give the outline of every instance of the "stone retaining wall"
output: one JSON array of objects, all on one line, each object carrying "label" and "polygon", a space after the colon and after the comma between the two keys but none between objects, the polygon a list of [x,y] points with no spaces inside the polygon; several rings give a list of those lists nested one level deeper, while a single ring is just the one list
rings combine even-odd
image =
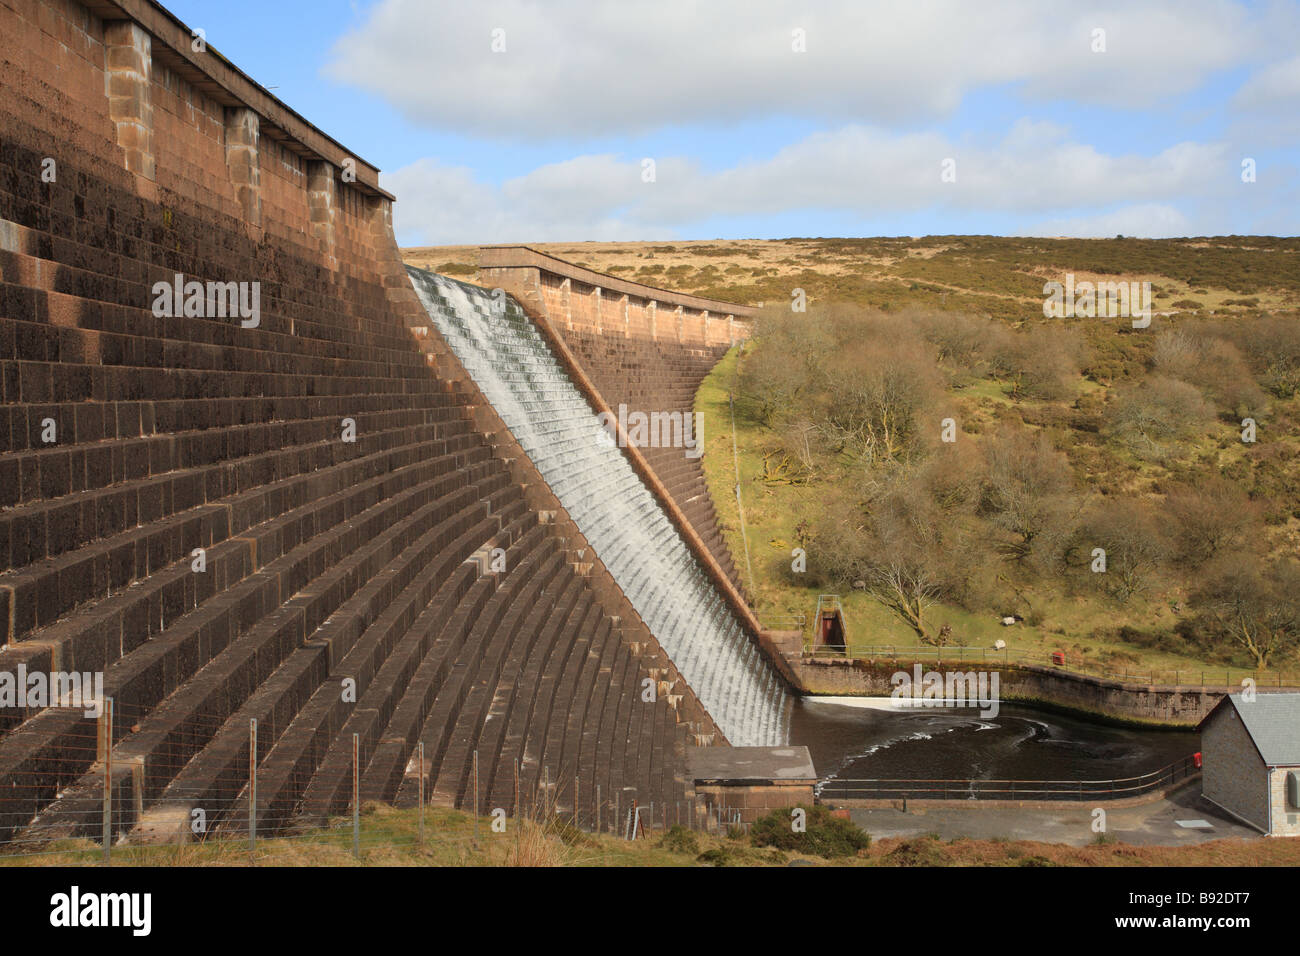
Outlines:
[{"label": "stone retaining wall", "polygon": [[917,662],[927,671],[998,671],[1001,697],[1005,701],[1026,701],[1091,716],[1107,717],[1118,721],[1184,727],[1196,725],[1225,694],[1240,688],[1189,686],[1159,686],[1135,684],[1027,664],[999,664],[993,661],[945,662],[941,664],[903,660],[854,660],[790,656],[790,662],[805,693],[836,696],[889,696],[893,689],[890,678],[897,670],[910,673]]}]

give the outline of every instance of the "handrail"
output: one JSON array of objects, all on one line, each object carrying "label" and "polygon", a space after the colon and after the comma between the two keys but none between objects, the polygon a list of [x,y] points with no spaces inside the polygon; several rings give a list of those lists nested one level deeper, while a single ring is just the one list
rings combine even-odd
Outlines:
[{"label": "handrail", "polygon": [[924,798],[928,795],[943,794],[939,799],[953,799],[948,795],[954,794],[963,799],[998,798],[1007,795],[1014,799],[1078,799],[1085,797],[1117,799],[1147,793],[1174,782],[1187,779],[1200,771],[1195,755],[1190,755],[1156,770],[1133,777],[1089,780],[1066,780],[854,778],[829,778],[818,785],[818,798],[861,799]]}]

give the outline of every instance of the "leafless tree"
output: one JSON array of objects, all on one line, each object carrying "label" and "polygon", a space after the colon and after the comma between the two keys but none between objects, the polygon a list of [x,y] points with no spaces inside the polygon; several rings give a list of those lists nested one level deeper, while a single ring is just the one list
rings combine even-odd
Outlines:
[{"label": "leafless tree", "polygon": [[1252,556],[1237,554],[1223,555],[1207,567],[1200,586],[1191,596],[1191,605],[1227,639],[1249,653],[1259,668],[1266,668],[1274,655],[1294,653],[1300,646],[1300,565],[1292,559],[1279,559],[1262,564]]},{"label": "leafless tree", "polygon": [[1042,538],[1051,535],[1059,539],[1066,533],[1076,508],[1072,501],[1073,483],[1069,462],[1065,455],[1056,450],[1045,435],[1021,429],[1010,429],[990,438],[985,444],[985,461],[980,500],[980,512],[998,527],[1016,537],[1008,549],[1019,560],[1027,559]]}]

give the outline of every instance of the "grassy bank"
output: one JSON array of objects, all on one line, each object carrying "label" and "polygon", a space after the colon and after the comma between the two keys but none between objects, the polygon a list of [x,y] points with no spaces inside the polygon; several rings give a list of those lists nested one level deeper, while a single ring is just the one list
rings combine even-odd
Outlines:
[{"label": "grassy bank", "polygon": [[[918,838],[877,840],[855,857],[830,859],[752,845],[748,837],[687,834],[666,841],[658,831],[635,841],[578,832],[567,826],[509,822],[505,833],[491,833],[491,821],[452,810],[431,809],[426,812],[426,837],[421,846],[418,830],[418,811],[373,807],[362,816],[360,858],[353,858],[350,822],[342,820],[327,830],[302,836],[261,840],[251,857],[245,841],[216,841],[172,847],[117,847],[112,854],[114,866],[532,866],[563,867],[786,866],[797,859],[818,865],[869,866],[1247,866],[1300,866],[1300,839],[1241,841],[1221,840],[1185,847],[1150,847],[1113,843],[1076,847],[1027,841]],[[0,865],[98,865],[102,851],[88,841],[69,841],[37,856],[0,855]]]}]

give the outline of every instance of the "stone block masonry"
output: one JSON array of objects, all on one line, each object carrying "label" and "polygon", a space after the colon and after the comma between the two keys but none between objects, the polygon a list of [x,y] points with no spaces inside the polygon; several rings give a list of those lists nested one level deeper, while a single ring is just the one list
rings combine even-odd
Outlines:
[{"label": "stone block masonry", "polygon": [[[524,246],[483,246],[479,258],[479,281],[485,288],[502,288],[526,304],[543,312],[560,331],[602,334],[608,330],[627,338],[643,338],[655,342],[706,347],[730,346],[748,337],[755,308],[656,288],[580,267]],[[605,320],[606,298],[616,301],[613,324]]]},{"label": "stone block masonry", "polygon": [[[208,808],[211,833],[246,827],[249,720],[258,720],[258,817],[264,833],[347,811],[353,734],[360,740],[362,799],[412,802],[420,786],[412,755],[425,744],[425,793],[447,805],[471,805],[470,767],[478,754],[481,809],[539,797],[589,822],[603,812],[594,795],[629,794],[660,805],[689,798],[684,756],[691,740],[718,736],[687,689],[642,703],[643,682],[678,676],[556,503],[449,355],[410,334],[421,312],[392,235],[391,196],[378,187],[378,170],[299,116],[212,49],[194,50],[189,27],[149,0],[34,0],[0,9],[0,317],[0,667],[101,673],[117,717],[103,742],[94,721],[64,707],[0,712],[0,841],[98,835],[104,756],[112,752],[113,832],[135,840],[171,836],[193,808]],[[261,320],[255,329],[212,316],[153,315],[150,288],[179,274],[201,281],[260,283]],[[484,569],[482,554],[504,553],[504,570]],[[44,159],[57,161],[55,181],[41,180]]]},{"label": "stone block masonry", "polygon": [[261,197],[261,167],[258,150],[259,134],[259,118],[256,112],[246,107],[226,107],[225,112],[225,141],[226,161],[236,198],[246,222],[255,227],[260,227],[262,210]]},{"label": "stone block masonry", "polygon": [[154,180],[156,170],[153,140],[152,71],[151,37],[139,25],[129,20],[117,20],[104,23],[104,43],[105,81],[109,115],[115,124],[117,144],[123,149],[126,169],[149,180]]}]

